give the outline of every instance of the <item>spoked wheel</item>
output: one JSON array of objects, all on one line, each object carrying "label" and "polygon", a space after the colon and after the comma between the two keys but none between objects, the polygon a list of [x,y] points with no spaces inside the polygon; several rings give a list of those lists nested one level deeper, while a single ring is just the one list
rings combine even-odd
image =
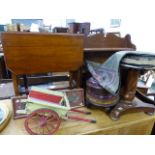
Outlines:
[{"label": "spoked wheel", "polygon": [[25,128],[29,134],[38,135],[50,135],[56,132],[58,129],[61,123],[60,117],[59,116],[55,111],[48,109],[40,109],[38,110],[37,110],[33,112],[29,115],[28,116],[25,121]]}]

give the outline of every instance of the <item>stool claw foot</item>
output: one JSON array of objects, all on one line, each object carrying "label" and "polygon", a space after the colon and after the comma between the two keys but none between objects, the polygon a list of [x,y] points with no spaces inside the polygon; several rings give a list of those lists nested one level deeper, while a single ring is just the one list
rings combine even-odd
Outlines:
[{"label": "stool claw foot", "polygon": [[149,111],[151,112],[145,112],[147,115],[152,116],[154,115],[154,111]]},{"label": "stool claw foot", "polygon": [[120,113],[119,111],[114,110],[113,112],[113,109],[110,113],[110,118],[115,121],[117,121],[119,119]]}]

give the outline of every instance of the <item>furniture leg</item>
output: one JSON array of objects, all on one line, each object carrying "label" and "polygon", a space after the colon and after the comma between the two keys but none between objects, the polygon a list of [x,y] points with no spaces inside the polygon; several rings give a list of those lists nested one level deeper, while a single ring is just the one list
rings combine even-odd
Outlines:
[{"label": "furniture leg", "polygon": [[149,115],[153,115],[155,110],[155,106],[154,105],[143,102],[137,99],[136,99],[130,104],[128,104],[121,102],[114,107],[110,113],[110,116],[112,120],[118,120],[121,114],[128,111],[136,111],[140,110],[145,112],[145,113]]},{"label": "furniture leg", "polygon": [[28,87],[28,83],[27,76],[25,75],[23,75],[24,85],[25,91],[27,95],[29,92]]},{"label": "furniture leg", "polygon": [[119,116],[123,113],[130,110],[141,110],[150,115],[152,115],[153,114],[155,110],[155,106],[152,104],[146,103],[142,101],[139,99],[135,98],[136,91],[138,78],[139,76],[139,71],[135,69],[129,69],[126,75],[126,80],[124,84],[124,90],[123,88],[121,99],[119,103],[114,107],[110,113],[110,117],[114,120],[118,120]]},{"label": "furniture leg", "polygon": [[69,72],[69,88],[73,88],[73,82],[72,84],[73,80],[73,72]]},{"label": "furniture leg", "polygon": [[133,100],[135,96],[137,86],[137,82],[139,77],[139,71],[135,69],[128,69],[127,74],[126,72],[126,76],[124,75],[122,75],[126,78],[123,80],[125,80],[123,88],[124,88],[122,93],[121,100],[122,101],[130,104]]},{"label": "furniture leg", "polygon": [[82,85],[82,80],[81,82],[82,76],[82,68],[80,68],[77,72],[77,78],[76,83],[77,81],[77,87],[81,87]]},{"label": "furniture leg", "polygon": [[13,73],[12,72],[12,77],[14,88],[15,95],[18,96],[20,95],[18,87],[18,81],[17,76]]},{"label": "furniture leg", "polygon": [[81,69],[76,70],[78,71],[73,72],[73,79],[75,82],[75,87],[81,87]]}]

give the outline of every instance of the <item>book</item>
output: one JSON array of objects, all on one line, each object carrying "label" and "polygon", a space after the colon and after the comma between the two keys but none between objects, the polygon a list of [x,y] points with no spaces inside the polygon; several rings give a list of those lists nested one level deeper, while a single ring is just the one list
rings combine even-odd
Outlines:
[{"label": "book", "polygon": [[46,89],[36,87],[32,87],[30,92],[28,96],[28,101],[31,102],[40,102],[44,103],[61,105],[64,99],[64,93],[58,91],[54,91]]}]

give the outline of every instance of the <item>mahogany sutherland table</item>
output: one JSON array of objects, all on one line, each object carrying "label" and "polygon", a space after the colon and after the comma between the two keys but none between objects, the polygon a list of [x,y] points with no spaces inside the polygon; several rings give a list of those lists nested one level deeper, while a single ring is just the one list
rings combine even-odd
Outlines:
[{"label": "mahogany sutherland table", "polygon": [[[117,135],[115,134],[122,135],[136,135],[151,134],[152,129],[155,121],[155,115],[151,116],[149,116],[142,112],[126,113],[120,117],[121,118],[117,121],[112,121],[107,114],[99,109],[91,109],[81,108],[92,112],[92,114],[90,115],[84,115],[84,118],[92,118],[97,120],[97,123],[95,124],[77,121],[71,120],[62,121],[61,127],[60,128],[56,134],[59,135],[81,135],[93,134],[91,135],[100,134],[100,135],[104,134]],[[0,134],[3,135],[23,135],[28,134],[25,129],[24,126],[24,119],[21,119],[15,120],[11,118],[9,123],[6,127]],[[7,104],[10,109],[12,110],[11,100],[0,100],[0,104],[3,103]]]}]

